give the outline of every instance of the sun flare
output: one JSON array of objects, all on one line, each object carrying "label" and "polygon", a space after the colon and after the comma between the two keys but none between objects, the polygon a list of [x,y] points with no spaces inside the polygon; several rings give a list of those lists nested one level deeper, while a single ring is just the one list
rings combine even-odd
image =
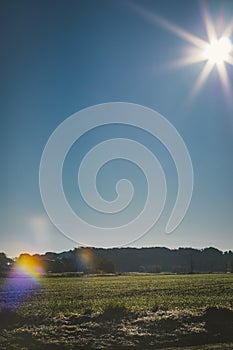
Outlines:
[{"label": "sun flare", "polygon": [[203,53],[203,58],[215,64],[220,64],[227,61],[232,50],[232,45],[231,40],[227,37],[221,37],[220,39],[214,40],[207,44],[207,45]]},{"label": "sun flare", "polygon": [[228,24],[222,32],[221,35],[217,35],[217,31],[214,23],[206,6],[203,5],[202,10],[206,30],[208,38],[208,41],[202,39],[193,35],[178,27],[173,25],[168,28],[172,32],[186,41],[192,44],[192,48],[186,53],[188,54],[173,65],[176,66],[182,66],[201,62],[205,62],[205,63],[197,78],[191,91],[191,95],[195,95],[202,87],[210,75],[213,69],[216,68],[227,97],[229,105],[233,107],[233,95],[231,83],[227,69],[227,64],[233,65],[233,45],[231,39],[230,39],[233,33],[233,21]]},{"label": "sun flare", "polygon": [[203,62],[204,64],[191,90],[191,97],[200,91],[200,90],[210,75],[213,69],[217,69],[221,82],[226,94],[229,105],[233,108],[233,95],[231,83],[228,70],[227,69],[227,65],[233,65],[233,43],[231,39],[233,34],[233,18],[227,25],[225,22],[225,27],[220,34],[217,26],[211,18],[207,5],[203,2],[201,8],[208,39],[205,40],[191,33],[163,18],[154,13],[153,15],[149,12],[143,11],[144,16],[146,16],[148,20],[152,21],[183,40],[192,45],[187,49],[186,53],[179,60],[175,60],[168,65],[172,68],[181,67],[197,63]]}]

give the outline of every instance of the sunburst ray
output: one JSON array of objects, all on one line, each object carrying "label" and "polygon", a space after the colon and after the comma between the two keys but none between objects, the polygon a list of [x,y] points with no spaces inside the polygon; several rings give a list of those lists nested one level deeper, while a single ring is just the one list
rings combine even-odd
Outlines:
[{"label": "sunburst ray", "polygon": [[233,101],[232,89],[231,84],[226,67],[226,64],[233,65],[233,46],[230,39],[233,32],[233,20],[229,23],[223,31],[221,36],[217,36],[217,32],[213,20],[212,20],[208,9],[205,3],[202,3],[201,9],[204,19],[204,23],[207,34],[208,42],[202,39],[163,18],[144,9],[136,5],[132,5],[135,10],[145,17],[145,18],[167,30],[178,37],[192,44],[192,49],[183,57],[166,65],[170,68],[176,68],[201,62],[202,61],[207,61],[200,73],[191,91],[191,95],[195,96],[207,80],[212,70],[216,67],[228,99]]}]

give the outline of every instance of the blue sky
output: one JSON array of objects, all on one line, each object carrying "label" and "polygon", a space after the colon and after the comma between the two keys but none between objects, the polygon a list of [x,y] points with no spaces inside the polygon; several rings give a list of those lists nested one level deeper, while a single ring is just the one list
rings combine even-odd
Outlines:
[{"label": "blue sky", "polygon": [[[172,235],[164,234],[164,226],[176,194],[177,180],[174,166],[159,142],[151,139],[149,135],[130,128],[103,127],[90,133],[71,149],[64,167],[64,188],[72,206],[85,214],[85,208],[80,204],[78,190],[72,188],[76,181],[77,158],[72,152],[75,147],[81,151],[79,158],[92,145],[117,134],[119,138],[128,135],[157,151],[166,174],[168,185],[168,199],[165,210],[156,226],[142,239],[132,246],[166,246],[172,248],[183,246],[201,247],[214,246],[223,250],[233,249],[232,221],[233,203],[233,164],[232,160],[233,146],[233,111],[228,101],[216,69],[214,69],[196,96],[189,100],[189,94],[203,66],[203,62],[171,69],[171,63],[182,57],[189,44],[143,15],[144,11],[158,15],[203,39],[207,38],[199,1],[171,1],[165,0],[129,2],[125,1],[25,1],[2,1],[0,14],[1,32],[1,56],[0,60],[1,74],[1,163],[0,186],[1,190],[0,235],[1,240],[0,250],[12,256],[25,252],[61,251],[74,248],[75,244],[60,233],[49,221],[41,200],[39,188],[39,164],[44,147],[50,135],[59,124],[74,113],[84,108],[100,103],[118,101],[140,104],[158,111],[174,125],[184,140],[189,150],[194,170],[194,190],[191,205],[182,223]],[[105,171],[104,180],[99,179],[99,187],[105,197],[111,199],[111,186],[115,184],[112,178],[128,175],[135,184],[135,202],[131,209],[137,212],[141,207],[145,198],[145,182],[141,173],[131,165],[123,161],[121,165],[117,163]],[[233,16],[233,5],[230,1],[207,1],[214,23],[219,25],[220,19],[227,24]],[[233,67],[228,64],[227,68],[229,79],[233,79]],[[97,238],[93,236],[92,246],[97,244]],[[142,14],[135,6],[142,7]],[[95,216],[88,214],[92,220]]]}]

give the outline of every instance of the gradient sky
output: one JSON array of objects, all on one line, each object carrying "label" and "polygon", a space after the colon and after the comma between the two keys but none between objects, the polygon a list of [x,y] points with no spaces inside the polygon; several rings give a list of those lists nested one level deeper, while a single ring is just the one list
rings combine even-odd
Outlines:
[{"label": "gradient sky", "polygon": [[[71,149],[64,167],[64,188],[73,208],[95,220],[94,214],[87,213],[79,200],[79,195],[76,182],[77,154],[75,148],[81,150],[80,157],[93,145],[114,135],[130,137],[157,151],[167,177],[168,185],[168,201],[159,223],[143,238],[132,246],[166,246],[171,248],[191,246],[197,248],[213,246],[223,250],[233,249],[233,110],[225,93],[215,68],[197,95],[190,100],[189,96],[195,81],[203,66],[204,62],[172,69],[171,63],[182,57],[189,44],[146,17],[144,10],[160,16],[194,34],[207,40],[200,1],[164,0],[130,2],[117,0],[49,1],[1,1],[0,21],[1,31],[1,54],[0,58],[1,76],[1,132],[0,215],[0,250],[13,257],[23,252],[61,251],[74,248],[75,244],[64,236],[50,223],[41,200],[38,181],[40,159],[45,145],[50,135],[61,122],[74,113],[86,107],[105,102],[120,101],[136,103],[154,109],[165,117],[175,126],[187,145],[192,159],[195,176],[193,198],[186,216],[181,224],[172,235],[165,235],[164,227],[176,195],[177,181],[174,165],[157,140],[152,140],[149,135],[130,128],[105,127],[88,134]],[[145,199],[145,180],[139,171],[125,161],[120,165],[116,161],[99,180],[99,188],[104,197],[112,200],[114,179],[127,175],[135,184],[135,202],[131,209],[137,212]],[[233,16],[233,4],[231,0],[206,2],[217,27],[229,23]],[[233,67],[228,65],[227,69],[230,80],[233,80]],[[93,236],[92,246],[97,245],[97,238]],[[137,6],[142,8],[141,14]]]}]

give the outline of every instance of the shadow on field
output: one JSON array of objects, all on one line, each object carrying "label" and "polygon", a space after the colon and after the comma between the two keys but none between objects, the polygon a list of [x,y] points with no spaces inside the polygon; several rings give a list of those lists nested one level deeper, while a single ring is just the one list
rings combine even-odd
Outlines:
[{"label": "shadow on field", "polygon": [[24,318],[20,315],[15,312],[14,310],[6,308],[2,308],[0,312],[0,329],[11,328],[12,326],[16,326],[21,324],[24,322]]},{"label": "shadow on field", "polygon": [[228,343],[233,342],[233,311],[229,309],[212,307],[207,309],[200,315],[195,315],[189,312],[156,310],[145,312],[133,312],[129,310],[123,305],[116,306],[111,304],[107,306],[103,312],[95,313],[88,309],[84,314],[60,315],[46,320],[35,316],[30,320],[13,310],[2,309],[0,312],[0,348],[3,350],[15,350],[19,349],[28,350],[52,350],[85,349],[119,349],[123,350],[132,349],[136,350],[143,349],[160,349],[181,347],[186,348],[189,346],[208,344]]},{"label": "shadow on field", "polygon": [[205,321],[206,325],[206,329],[208,333],[211,337],[217,337],[222,339],[223,340],[227,340],[231,341],[233,337],[233,311],[229,309],[225,308],[219,308],[211,307],[213,308],[207,308],[203,316],[203,320]]}]

